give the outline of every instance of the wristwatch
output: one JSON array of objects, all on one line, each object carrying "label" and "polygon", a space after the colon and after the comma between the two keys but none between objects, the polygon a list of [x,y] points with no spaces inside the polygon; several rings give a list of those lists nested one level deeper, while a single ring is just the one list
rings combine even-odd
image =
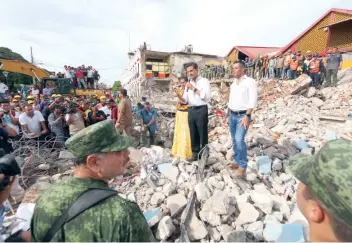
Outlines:
[{"label": "wristwatch", "polygon": [[246,114],[246,115],[249,119],[251,116],[251,114]]},{"label": "wristwatch", "polygon": [[193,91],[196,92],[197,90],[197,88],[194,88]]}]

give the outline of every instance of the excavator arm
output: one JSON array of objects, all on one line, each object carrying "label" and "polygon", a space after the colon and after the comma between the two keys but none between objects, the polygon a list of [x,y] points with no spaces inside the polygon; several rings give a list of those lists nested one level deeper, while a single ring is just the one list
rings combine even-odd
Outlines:
[{"label": "excavator arm", "polygon": [[0,71],[6,71],[11,72],[24,74],[33,77],[37,78],[40,81],[44,78],[50,77],[50,74],[44,70],[30,63],[14,60],[4,59],[0,58]]}]

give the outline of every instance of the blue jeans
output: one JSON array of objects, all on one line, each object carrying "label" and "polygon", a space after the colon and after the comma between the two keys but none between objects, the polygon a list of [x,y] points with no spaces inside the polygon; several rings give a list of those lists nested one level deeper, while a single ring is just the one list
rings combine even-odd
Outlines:
[{"label": "blue jeans", "polygon": [[310,73],[310,75],[309,75],[312,80],[311,85],[309,85],[314,87],[319,85],[320,84],[320,80],[321,78],[320,74],[316,73]]},{"label": "blue jeans", "polygon": [[233,148],[234,154],[234,158],[239,167],[245,169],[247,168],[247,161],[248,163],[247,154],[247,147],[245,141],[245,136],[247,132],[248,129],[244,128],[241,123],[241,119],[245,116],[247,115],[243,114],[236,114],[232,112],[230,112],[229,121],[230,131],[232,139]]}]

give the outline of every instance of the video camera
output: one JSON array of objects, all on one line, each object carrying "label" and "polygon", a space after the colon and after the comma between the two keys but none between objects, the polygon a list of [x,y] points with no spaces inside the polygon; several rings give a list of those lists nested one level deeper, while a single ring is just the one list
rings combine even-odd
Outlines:
[{"label": "video camera", "polygon": [[8,154],[5,155],[5,151],[1,148],[0,149],[0,173],[4,174],[5,177],[4,178],[0,183],[0,191],[4,189],[10,182],[10,177],[13,176],[17,175],[21,173],[21,170],[16,160],[14,155]]}]

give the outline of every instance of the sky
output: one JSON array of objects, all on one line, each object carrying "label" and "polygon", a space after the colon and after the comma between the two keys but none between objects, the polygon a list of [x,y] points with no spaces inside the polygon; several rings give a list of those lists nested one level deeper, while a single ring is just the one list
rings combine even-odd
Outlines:
[{"label": "sky", "polygon": [[195,52],[226,56],[233,46],[237,45],[260,46],[285,46],[331,8],[341,8],[352,9],[352,0],[296,0],[292,1],[278,0],[219,0],[215,1],[205,0],[49,0],[1,0],[0,9],[1,16],[0,33],[0,46],[7,47],[30,61],[30,47],[33,48],[34,60],[36,64],[51,71],[62,71],[65,64],[73,66],[90,65],[94,67],[99,71],[102,81],[110,85],[119,78],[128,65],[128,50],[134,50],[145,42],[154,50],[163,51],[180,51],[185,45],[192,44]]}]

